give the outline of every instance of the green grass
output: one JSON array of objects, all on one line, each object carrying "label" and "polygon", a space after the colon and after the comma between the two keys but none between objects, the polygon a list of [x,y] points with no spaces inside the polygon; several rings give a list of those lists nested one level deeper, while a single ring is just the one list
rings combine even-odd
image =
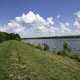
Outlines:
[{"label": "green grass", "polygon": [[22,42],[16,41],[6,41],[8,42],[1,43],[0,46],[0,80],[80,80],[80,63],[73,59],[69,59],[71,58],[65,56],[65,57],[54,54],[52,54],[48,52],[42,51],[40,50],[30,46]]}]

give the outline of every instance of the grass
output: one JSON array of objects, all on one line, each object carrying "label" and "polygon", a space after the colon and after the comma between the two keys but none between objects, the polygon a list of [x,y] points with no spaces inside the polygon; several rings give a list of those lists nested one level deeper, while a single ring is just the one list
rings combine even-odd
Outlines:
[{"label": "grass", "polygon": [[46,51],[42,51],[40,50],[25,44],[25,43],[18,41],[6,41],[8,42],[1,43],[0,46],[0,80],[80,80],[80,63],[75,60],[65,56],[65,57],[59,55],[53,54],[52,54]]}]

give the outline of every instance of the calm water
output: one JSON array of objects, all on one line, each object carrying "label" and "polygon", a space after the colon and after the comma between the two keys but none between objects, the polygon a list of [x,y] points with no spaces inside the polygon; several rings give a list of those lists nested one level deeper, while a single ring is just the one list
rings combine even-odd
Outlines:
[{"label": "calm water", "polygon": [[63,39],[26,39],[22,41],[36,45],[46,43],[49,47],[51,49],[62,49],[63,47],[64,41],[66,41],[70,47],[74,50],[80,50],[80,38],[65,38],[67,39],[61,38]]}]

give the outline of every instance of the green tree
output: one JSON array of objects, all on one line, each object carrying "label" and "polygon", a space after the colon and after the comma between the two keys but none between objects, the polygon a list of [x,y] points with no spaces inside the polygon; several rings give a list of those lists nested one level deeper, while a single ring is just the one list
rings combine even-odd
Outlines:
[{"label": "green tree", "polygon": [[64,40],[63,49],[63,50],[70,51],[71,51],[71,49],[67,42],[65,41]]},{"label": "green tree", "polygon": [[49,46],[48,45],[44,43],[43,46],[44,47],[43,50],[49,50]]},{"label": "green tree", "polygon": [[70,54],[69,53],[71,52],[71,48],[70,47],[66,41],[64,41],[63,47],[64,48],[56,53],[59,55],[64,55],[69,56]]},{"label": "green tree", "polygon": [[20,34],[9,33],[11,34],[4,32],[0,32],[0,42],[2,42],[8,40],[21,40],[20,36],[18,35]]},{"label": "green tree", "polygon": [[71,49],[67,42],[65,41],[63,45],[63,52],[62,50],[63,55],[65,55],[69,56],[69,54],[71,51]]}]

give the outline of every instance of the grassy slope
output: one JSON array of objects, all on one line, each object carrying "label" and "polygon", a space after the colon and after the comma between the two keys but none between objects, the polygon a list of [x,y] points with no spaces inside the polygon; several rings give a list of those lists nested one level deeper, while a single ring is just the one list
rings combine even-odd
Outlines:
[{"label": "grassy slope", "polygon": [[67,57],[58,56],[58,55],[49,54],[46,52],[41,51],[25,44],[21,42],[15,41],[7,41],[9,42],[5,42],[1,44],[0,45],[0,80],[80,80],[80,63],[76,62],[76,61],[71,59]]}]

